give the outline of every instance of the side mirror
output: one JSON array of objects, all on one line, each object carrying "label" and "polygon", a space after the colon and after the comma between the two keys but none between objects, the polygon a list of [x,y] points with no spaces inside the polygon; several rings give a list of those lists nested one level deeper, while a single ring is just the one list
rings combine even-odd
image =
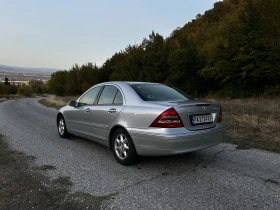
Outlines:
[{"label": "side mirror", "polygon": [[68,105],[72,107],[76,107],[76,101],[69,101]]}]

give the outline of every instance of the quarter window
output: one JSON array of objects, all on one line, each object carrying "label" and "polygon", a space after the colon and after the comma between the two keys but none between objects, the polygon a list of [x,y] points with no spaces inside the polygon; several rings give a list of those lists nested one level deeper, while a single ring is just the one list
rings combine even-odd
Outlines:
[{"label": "quarter window", "polygon": [[92,105],[93,105],[94,101],[95,101],[96,97],[99,92],[101,88],[99,85],[98,87],[96,87],[90,90],[82,96],[82,97],[79,101],[79,106]]},{"label": "quarter window", "polygon": [[122,95],[119,90],[118,90],[114,100],[114,104],[123,104],[123,99]]},{"label": "quarter window", "polygon": [[114,99],[118,90],[115,86],[105,86],[101,94],[99,99],[98,104],[102,105],[103,104],[113,104]]}]

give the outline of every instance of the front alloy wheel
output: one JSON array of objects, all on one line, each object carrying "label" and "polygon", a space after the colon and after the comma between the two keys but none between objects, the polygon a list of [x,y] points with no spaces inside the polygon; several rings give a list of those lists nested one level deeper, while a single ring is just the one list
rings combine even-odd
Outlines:
[{"label": "front alloy wheel", "polygon": [[114,133],[113,138],[112,147],[114,155],[116,159],[120,164],[125,165],[131,165],[136,161],[137,155],[134,145],[131,138],[127,132],[123,129],[119,129]]},{"label": "front alloy wheel", "polygon": [[58,132],[60,137],[65,138],[69,137],[69,132],[68,134],[65,122],[64,117],[61,115],[58,120],[57,126],[58,128]]}]

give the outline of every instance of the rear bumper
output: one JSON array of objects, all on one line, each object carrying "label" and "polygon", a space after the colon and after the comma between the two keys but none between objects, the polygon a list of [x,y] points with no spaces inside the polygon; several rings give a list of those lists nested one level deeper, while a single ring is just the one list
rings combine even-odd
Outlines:
[{"label": "rear bumper", "polygon": [[160,128],[142,129],[127,129],[131,136],[136,148],[137,154],[145,156],[157,156],[172,155],[190,152],[214,146],[222,142],[224,138],[225,129],[222,123],[219,123],[213,128],[202,130],[194,131],[190,131],[185,128],[180,128],[164,129]]}]

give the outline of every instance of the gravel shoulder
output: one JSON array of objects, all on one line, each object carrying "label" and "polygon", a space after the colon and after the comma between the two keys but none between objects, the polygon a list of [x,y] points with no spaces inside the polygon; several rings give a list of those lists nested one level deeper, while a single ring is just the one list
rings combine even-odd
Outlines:
[{"label": "gravel shoulder", "polygon": [[52,180],[62,177],[68,177],[72,184],[70,188],[71,193],[80,192],[87,193],[94,196],[113,196],[102,204],[101,209],[237,209],[280,209],[280,154],[253,149],[247,150],[237,150],[235,145],[224,143],[212,148],[192,153],[177,156],[165,157],[144,157],[134,166],[126,167],[116,163],[110,150],[102,146],[81,138],[59,139],[56,129],[55,120],[57,110],[53,108],[47,108],[37,102],[38,99],[22,99],[14,101],[8,101],[0,103],[0,132],[5,136],[5,140],[11,148],[36,157],[34,163],[37,167],[48,166],[55,166],[55,170],[48,170],[44,173]]},{"label": "gravel shoulder", "polygon": [[6,142],[4,137],[0,134],[0,209],[18,210],[21,209],[40,209],[49,210],[53,209],[66,210],[73,210],[98,209],[103,201],[109,198],[108,196],[97,197],[84,193],[70,193],[70,189],[72,185],[69,177],[61,177],[51,180],[43,174],[50,170],[55,170],[55,167],[50,165],[45,165],[40,167],[32,166],[32,163],[36,157],[26,155],[23,153],[15,150],[11,150]]}]

